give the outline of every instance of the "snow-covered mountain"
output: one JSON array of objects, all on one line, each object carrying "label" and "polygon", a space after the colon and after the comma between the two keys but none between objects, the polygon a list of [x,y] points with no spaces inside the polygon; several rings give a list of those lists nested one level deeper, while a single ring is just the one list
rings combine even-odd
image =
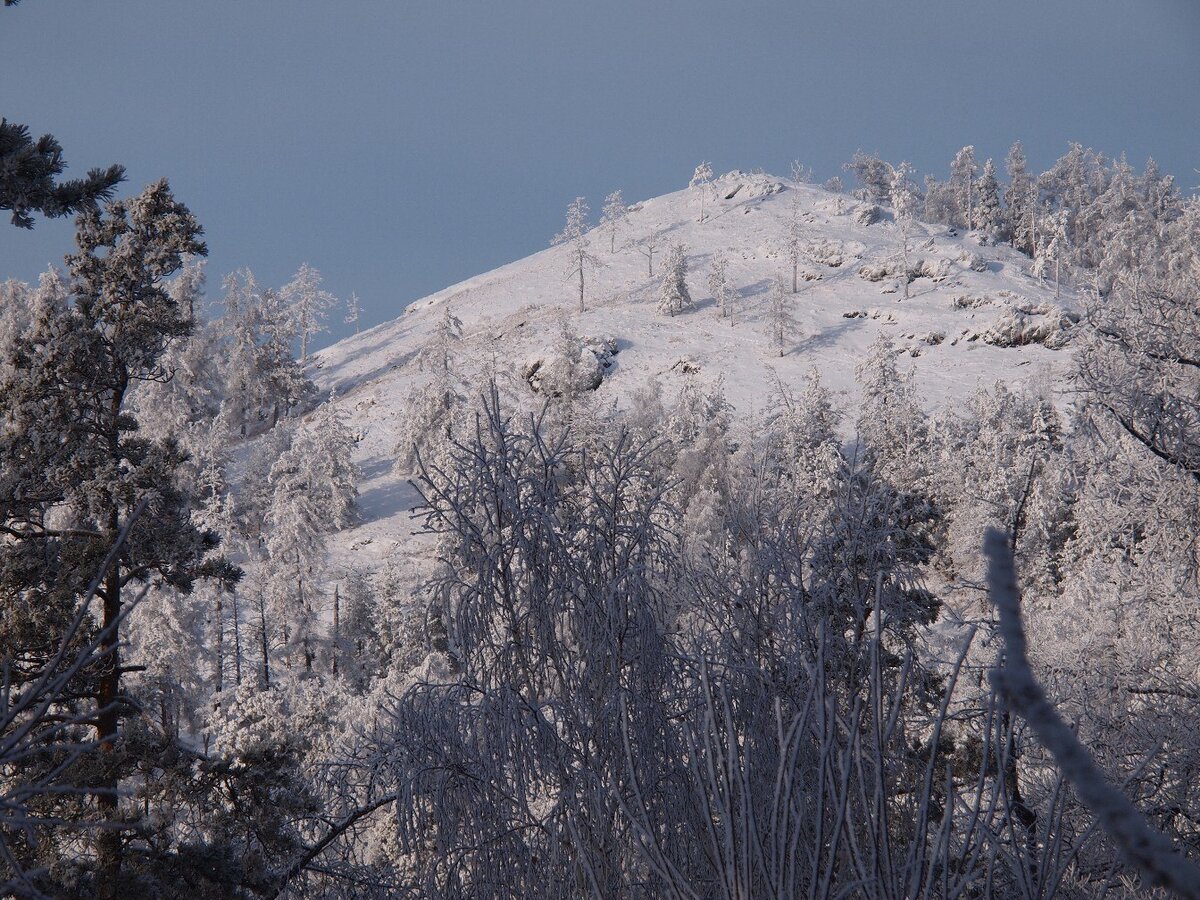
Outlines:
[{"label": "snow-covered mountain", "polygon": [[[416,357],[449,306],[464,325],[457,371],[466,375],[496,369],[511,376],[530,404],[536,403],[537,372],[555,353],[565,316],[594,356],[601,376],[596,398],[619,407],[654,378],[668,395],[689,379],[722,380],[726,396],[740,415],[759,407],[772,378],[796,385],[813,367],[850,412],[856,405],[854,367],[881,334],[890,337],[912,367],[920,396],[931,411],[960,401],[981,385],[1036,381],[1051,388],[1067,368],[1078,298],[1031,272],[1032,260],[1006,246],[938,226],[913,223],[909,238],[910,297],[903,300],[900,230],[889,210],[811,185],[737,170],[715,180],[702,223],[696,188],[632,204],[610,253],[610,235],[593,230],[590,249],[603,266],[587,273],[585,310],[579,313],[578,282],[569,279],[571,247],[557,245],[412,303],[398,318],[342,341],[314,355],[312,377],[363,436],[357,452],[362,474],[359,524],[337,536],[331,549],[338,565],[372,572],[411,538],[415,525],[409,513],[417,495],[393,464],[404,398],[421,377]],[[686,246],[692,308],[674,317],[658,311],[659,282],[670,244]],[[795,328],[781,357],[771,334],[769,297],[776,276],[783,279]],[[728,260],[728,279],[736,291],[734,318],[723,318],[707,286],[710,264],[719,254]],[[792,272],[786,249],[797,219],[803,248],[798,292],[791,295]],[[657,232],[653,277],[649,276],[645,241]]]}]

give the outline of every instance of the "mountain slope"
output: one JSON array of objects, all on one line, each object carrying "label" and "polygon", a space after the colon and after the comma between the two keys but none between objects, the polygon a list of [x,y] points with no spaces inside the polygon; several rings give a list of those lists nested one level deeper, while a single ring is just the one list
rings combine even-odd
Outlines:
[{"label": "mountain slope", "polygon": [[[518,393],[532,404],[540,402],[523,378],[528,362],[552,355],[565,316],[581,338],[607,338],[614,349],[596,398],[622,408],[632,393],[657,377],[669,396],[688,378],[722,379],[726,395],[740,415],[760,406],[773,376],[794,385],[814,367],[848,409],[855,404],[854,366],[882,333],[910,358],[920,396],[931,411],[958,402],[982,385],[1035,381],[1049,389],[1069,364],[1070,323],[1077,301],[1066,292],[1057,302],[1053,284],[1031,273],[1031,260],[1005,246],[981,246],[978,236],[957,234],[943,226],[913,225],[909,266],[929,275],[912,280],[907,301],[892,271],[900,269],[900,232],[887,211],[816,187],[735,171],[715,181],[717,197],[701,224],[695,191],[682,191],[632,205],[615,253],[610,253],[608,235],[592,232],[592,251],[605,266],[588,276],[586,310],[579,314],[577,284],[567,279],[570,248],[554,247],[460,283],[412,304],[400,317],[327,348],[315,356],[313,376],[323,392],[333,391],[349,422],[364,435],[357,454],[363,473],[360,524],[339,535],[332,548],[339,566],[371,571],[412,538],[414,524],[408,513],[417,495],[392,465],[404,396],[423,376],[415,359],[449,304],[464,326],[457,372],[469,377],[492,366],[519,383]],[[796,332],[781,358],[772,343],[769,314],[772,279],[778,274],[791,287],[791,269],[783,251],[792,215],[798,216],[805,252],[799,292],[787,295]],[[672,318],[657,311],[658,286],[669,243],[686,245],[693,308]],[[720,253],[727,257],[729,279],[738,292],[734,324],[722,317],[706,286],[711,261]],[[637,244],[656,230],[661,234],[652,279]]]}]

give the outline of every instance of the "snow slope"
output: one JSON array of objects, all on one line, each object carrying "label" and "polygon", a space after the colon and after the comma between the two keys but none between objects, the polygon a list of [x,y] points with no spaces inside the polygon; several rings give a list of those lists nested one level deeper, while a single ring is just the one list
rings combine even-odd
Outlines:
[{"label": "snow slope", "polygon": [[[1078,303],[1066,290],[1057,302],[1053,284],[1031,274],[1031,260],[1005,246],[982,246],[977,235],[956,234],[943,226],[914,225],[909,261],[940,277],[915,279],[907,301],[893,276],[874,282],[860,275],[861,268],[899,267],[900,231],[885,208],[879,222],[864,225],[867,204],[814,187],[764,175],[734,172],[720,178],[702,224],[696,192],[685,190],[632,205],[614,254],[607,236],[594,230],[591,249],[605,266],[588,278],[586,311],[579,314],[577,284],[567,280],[570,247],[556,246],[460,283],[410,305],[400,317],[316,353],[311,374],[323,392],[333,391],[350,424],[364,435],[357,452],[362,470],[360,524],[336,536],[331,547],[337,567],[372,572],[413,540],[415,492],[392,463],[404,396],[421,375],[415,358],[448,304],[464,324],[460,373],[483,372],[494,359],[498,370],[519,380],[524,363],[554,345],[565,313],[582,338],[613,337],[618,351],[598,391],[598,398],[621,407],[635,389],[658,377],[668,395],[687,378],[723,379],[726,396],[740,414],[760,406],[771,374],[794,385],[813,367],[852,413],[855,401],[854,367],[881,332],[891,337],[913,368],[921,398],[931,411],[962,400],[981,385],[1035,381],[1051,389],[1069,364],[1069,315]],[[772,344],[768,319],[771,279],[778,274],[791,287],[791,271],[783,249],[795,204],[806,248],[799,293],[790,296],[796,330],[790,351],[780,358]],[[693,309],[672,318],[656,310],[658,283],[669,243],[686,245]],[[722,318],[706,287],[710,263],[716,254],[726,255],[730,280],[738,292],[735,325]],[[1012,333],[1014,324],[1051,333],[1050,345],[993,346],[992,333]],[[634,246],[657,228],[663,236],[655,254],[655,278],[647,277],[647,258]],[[522,382],[530,403],[540,402]]]}]

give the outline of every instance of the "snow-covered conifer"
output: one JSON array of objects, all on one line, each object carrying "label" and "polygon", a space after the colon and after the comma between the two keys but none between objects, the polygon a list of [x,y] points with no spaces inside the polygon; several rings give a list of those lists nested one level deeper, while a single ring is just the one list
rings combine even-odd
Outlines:
[{"label": "snow-covered conifer", "polygon": [[336,298],[330,293],[321,289],[322,277],[318,271],[307,263],[303,263],[292,280],[280,290],[279,296],[292,320],[294,330],[300,341],[300,361],[307,360],[311,340],[317,334],[326,330],[325,320],[329,312],[336,304]]},{"label": "snow-covered conifer", "polygon": [[783,278],[777,275],[772,279],[769,297],[769,332],[772,346],[780,358],[786,354],[796,332],[796,325],[792,314],[791,305],[792,300],[787,291]]},{"label": "snow-covered conifer", "polygon": [[737,295],[735,290],[729,282],[727,270],[728,264],[725,255],[717,254],[712,261],[708,282],[708,287],[721,316],[730,318],[730,324],[734,325],[734,303]]},{"label": "snow-covered conifer", "polygon": [[989,157],[985,162],[982,173],[977,184],[977,195],[974,219],[977,228],[992,236],[996,234],[1002,225],[1003,213],[1000,202],[1000,191],[993,160]]},{"label": "snow-covered conifer", "polygon": [[674,243],[669,250],[658,292],[658,311],[664,314],[673,316],[689,308],[692,302],[686,281],[688,270],[686,250],[682,243]]},{"label": "snow-covered conifer", "polygon": [[874,203],[889,202],[892,168],[887,162],[877,157],[866,154],[861,150],[857,150],[851,161],[842,166],[845,170],[853,173],[861,185],[864,199]]},{"label": "snow-covered conifer", "polygon": [[909,285],[911,277],[911,269],[909,261],[910,235],[918,202],[918,193],[912,177],[914,169],[907,161],[894,168],[890,197],[896,220],[901,236],[901,247],[903,266],[901,281],[903,285],[904,299],[909,299],[910,293]]},{"label": "snow-covered conifer", "polygon": [[969,145],[962,148],[956,155],[951,165],[950,185],[957,203],[959,214],[958,223],[970,230],[975,227],[974,212],[976,192],[975,182],[977,171],[977,165],[973,146]]},{"label": "snow-covered conifer", "polygon": [[567,208],[565,229],[554,237],[552,245],[566,245],[569,251],[569,259],[565,274],[568,280],[578,279],[579,301],[579,310],[583,313],[585,306],[585,271],[593,271],[603,265],[600,260],[590,252],[588,215],[589,209],[584,197],[577,197]]},{"label": "snow-covered conifer", "polygon": [[301,648],[305,669],[311,669],[316,653],[316,631],[319,609],[312,577],[323,563],[325,535],[348,525],[357,495],[358,468],[351,458],[356,436],[344,423],[333,396],[296,429],[291,445],[275,462],[268,477],[273,497],[267,517],[268,531],[266,547],[273,562],[270,593],[280,614],[285,618],[289,643]]},{"label": "snow-covered conifer", "polygon": [[412,389],[402,405],[399,440],[394,450],[398,464],[405,473],[416,472],[419,458],[429,467],[441,466],[443,453],[454,434],[464,397],[454,358],[462,335],[462,323],[447,303],[433,335],[418,355],[418,364],[427,379]]},{"label": "snow-covered conifer", "polygon": [[610,253],[614,253],[619,232],[628,219],[628,211],[621,191],[617,190],[607,196],[602,210],[601,227],[608,235],[610,239]]},{"label": "snow-covered conifer", "polygon": [[226,395],[237,409],[239,429],[242,435],[250,434],[255,424],[269,418],[271,427],[297,403],[312,392],[313,388],[293,356],[292,344],[296,336],[293,319],[275,291],[261,289],[252,272],[245,269],[227,276],[225,283],[225,313],[215,325],[225,346],[222,363]]},{"label": "snow-covered conifer", "polygon": [[352,292],[346,302],[347,310],[343,320],[345,324],[353,325],[356,334],[359,333],[359,322],[361,310],[359,298],[356,293]]},{"label": "snow-covered conifer", "polygon": [[1035,229],[1033,221],[1038,205],[1036,181],[1029,173],[1022,143],[1018,140],[1011,147],[1006,158],[1005,164],[1009,182],[1004,191],[1004,205],[1005,227],[1012,246],[1031,256],[1034,252],[1033,236]]},{"label": "snow-covered conifer", "polygon": [[782,249],[791,269],[791,286],[792,293],[796,293],[798,289],[799,264],[803,254],[804,245],[799,203],[799,198],[793,190],[790,204],[787,224],[783,239]]},{"label": "snow-covered conifer", "polygon": [[699,221],[704,222],[706,217],[705,208],[708,197],[712,190],[711,185],[713,177],[713,171],[711,165],[706,161],[702,161],[695,169],[688,188],[698,197],[700,209]]}]

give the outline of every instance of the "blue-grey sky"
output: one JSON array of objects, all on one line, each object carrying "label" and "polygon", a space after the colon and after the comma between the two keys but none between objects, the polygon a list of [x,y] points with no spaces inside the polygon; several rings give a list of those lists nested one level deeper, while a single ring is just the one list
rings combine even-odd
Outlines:
[{"label": "blue-grey sky", "polygon": [[[784,174],[797,157],[826,179],[859,147],[943,175],[955,150],[968,142],[999,161],[1018,137],[1036,166],[1049,165],[1072,139],[1141,164],[1151,154],[1188,189],[1200,175],[1200,6],[1191,0],[826,0],[289,0],[28,0],[0,13],[0,114],[60,138],[73,173],[118,161],[129,169],[128,193],[163,175],[207,227],[210,295],[225,272],[249,265],[264,283],[281,285],[304,260],[318,267],[338,296],[359,293],[365,326],[392,318],[412,299],[546,246],[572,197],[585,194],[596,211],[606,193],[620,187],[630,201],[681,188],[701,158],[718,170],[759,167]],[[0,226],[0,277],[31,278],[71,248],[71,223],[40,220],[32,233]],[[346,332],[339,319],[328,339]]]}]

